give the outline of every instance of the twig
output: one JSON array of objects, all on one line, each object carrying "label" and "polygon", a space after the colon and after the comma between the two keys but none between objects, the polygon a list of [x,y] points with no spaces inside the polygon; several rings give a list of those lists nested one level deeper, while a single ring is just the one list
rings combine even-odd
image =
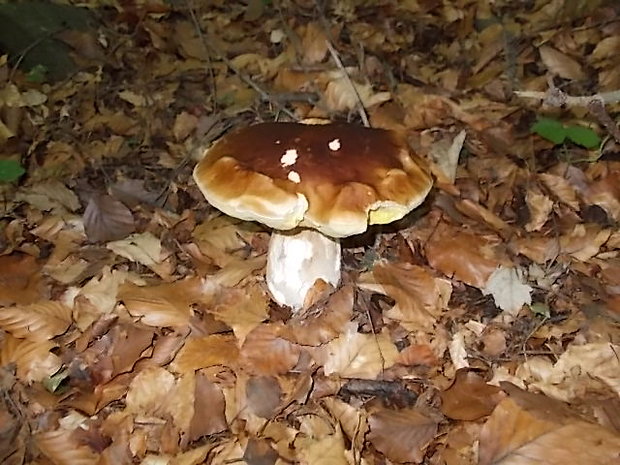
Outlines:
[{"label": "twig", "polygon": [[620,101],[620,90],[603,93],[598,93],[591,96],[571,96],[556,87],[552,87],[547,92],[529,91],[515,91],[515,95],[519,97],[530,98],[541,100],[548,105],[556,107],[566,106],[573,107],[587,107],[593,102],[598,102],[602,104],[608,104],[615,103]]},{"label": "twig", "polygon": [[345,68],[336,51],[328,39],[326,43],[331,56],[343,74],[351,89],[354,93],[358,102],[357,108],[361,119],[365,127],[370,127],[370,125],[365,107],[364,106],[361,97],[358,92],[351,78]]},{"label": "twig", "polygon": [[571,96],[555,86],[551,78],[549,81],[549,88],[546,92],[526,91],[515,91],[515,95],[519,97],[536,99],[541,100],[544,104],[555,107],[584,107],[599,121],[618,143],[620,143],[620,129],[605,109],[605,105],[620,102],[620,90],[602,93],[597,93],[590,96]]},{"label": "twig", "polygon": [[296,115],[271,97],[269,93],[247,75],[238,70],[222,51],[221,51],[214,45],[214,41],[210,39],[209,35],[205,33],[200,29],[200,25],[195,20],[195,26],[197,30],[204,47],[218,56],[230,70],[246,84],[248,85],[260,95],[261,99],[269,102],[280,111],[284,113],[296,122],[299,119]]},{"label": "twig", "polygon": [[354,93],[358,102],[357,109],[360,117],[365,127],[370,127],[370,125],[365,107],[364,107],[362,99],[349,74],[343,64],[338,53],[331,42],[329,29],[329,25],[319,2],[319,0],[315,0],[315,4],[321,24],[326,36],[326,43],[329,53],[339,69],[343,74],[344,77],[351,89]]}]

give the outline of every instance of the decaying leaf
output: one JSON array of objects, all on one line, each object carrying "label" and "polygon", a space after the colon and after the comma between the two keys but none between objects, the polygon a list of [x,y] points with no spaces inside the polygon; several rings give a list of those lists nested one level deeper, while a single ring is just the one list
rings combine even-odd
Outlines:
[{"label": "decaying leaf", "polygon": [[423,329],[430,330],[445,308],[450,297],[451,286],[447,281],[435,278],[424,268],[406,264],[378,264],[374,266],[373,271],[361,276],[359,282],[360,287],[382,293],[391,297],[396,301],[396,305],[385,314],[408,329]]},{"label": "decaying leaf", "polygon": [[18,306],[3,308],[0,312],[0,328],[11,333],[14,337],[21,338],[26,338],[35,341],[46,341],[66,331],[71,323],[71,309],[58,302],[50,301],[42,301],[35,304],[24,306]]},{"label": "decaying leaf", "polygon": [[487,384],[482,377],[473,371],[465,370],[459,370],[453,383],[447,390],[441,393],[442,405],[442,412],[450,418],[460,420],[476,420],[491,413],[497,404],[501,401],[502,397],[501,391],[498,387]]},{"label": "decaying leaf", "polygon": [[404,409],[397,411],[393,411],[385,409],[381,409],[371,413],[369,420],[370,429],[369,439],[374,446],[391,460],[398,462],[404,462],[421,463],[427,446],[435,435],[437,430],[437,422],[415,409]]},{"label": "decaying leaf", "polygon": [[339,337],[327,344],[322,351],[324,369],[325,375],[335,374],[345,378],[375,379],[381,372],[394,364],[398,353],[394,345],[384,333],[375,335],[358,333],[355,324],[349,324],[346,331]]},{"label": "decaying leaf", "polygon": [[531,304],[531,293],[533,289],[528,285],[524,283],[521,271],[517,268],[509,268],[500,266],[490,275],[485,286],[482,290],[485,295],[491,294],[497,306],[501,309],[514,316],[520,311],[523,306]]},{"label": "decaying leaf", "polygon": [[93,195],[90,200],[84,212],[84,226],[86,234],[90,241],[97,242],[104,242],[118,240],[126,237],[135,230],[134,219],[130,210],[121,202],[108,195]]},{"label": "decaying leaf", "polygon": [[596,424],[585,422],[576,415],[571,414],[566,404],[562,404],[540,395],[531,394],[513,389],[510,396],[499,403],[481,431],[479,451],[479,465],[489,465],[498,463],[533,464],[542,463],[554,465],[569,463],[586,463],[596,465],[607,465],[617,462],[620,458],[620,439],[618,435]]}]

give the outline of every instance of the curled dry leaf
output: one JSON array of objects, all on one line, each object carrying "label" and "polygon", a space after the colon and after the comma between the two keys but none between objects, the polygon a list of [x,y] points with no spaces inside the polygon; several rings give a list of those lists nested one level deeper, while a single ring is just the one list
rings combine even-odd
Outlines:
[{"label": "curled dry leaf", "polygon": [[528,207],[530,217],[528,222],[525,226],[525,230],[529,232],[538,231],[544,226],[548,219],[553,207],[553,201],[543,194],[535,190],[529,190],[526,194],[526,203]]},{"label": "curled dry leaf", "polygon": [[567,179],[557,175],[549,173],[539,173],[539,178],[543,184],[558,200],[574,210],[579,210],[579,203],[576,192],[574,188]]},{"label": "curled dry leaf", "polygon": [[572,415],[568,406],[541,395],[531,394],[514,388],[509,390],[510,396],[499,403],[485,424],[480,434],[479,457],[479,465],[491,465],[500,463],[526,465],[544,464],[555,465],[573,464],[606,465],[617,463],[620,459],[620,437],[599,425],[586,422],[576,415]]},{"label": "curled dry leaf", "polygon": [[560,241],[561,252],[569,254],[576,259],[585,262],[598,254],[601,248],[607,241],[612,233],[612,229],[603,229],[599,226],[594,224],[577,224],[569,233],[561,236]]},{"label": "curled dry leaf", "polygon": [[361,84],[353,81],[354,90],[351,85],[351,81],[340,71],[334,71],[326,75],[328,82],[323,95],[323,103],[331,112],[351,111],[356,109],[360,104],[360,100],[365,109],[381,104],[391,99],[391,94],[388,92],[383,92],[375,93],[371,84]]},{"label": "curled dry leaf", "polygon": [[395,462],[403,462],[422,463],[426,448],[437,432],[437,422],[414,409],[403,409],[396,411],[384,409],[380,409],[370,414],[369,420],[370,430],[368,438],[375,448],[381,452],[388,458]]},{"label": "curled dry leaf", "polygon": [[325,375],[329,376],[333,374],[346,378],[374,379],[382,372],[394,364],[398,355],[398,351],[387,333],[373,334],[362,334],[357,332],[357,326],[351,322],[344,333],[321,348],[317,355],[321,359]]},{"label": "curled dry leaf", "polygon": [[353,290],[351,286],[345,286],[332,294],[324,307],[319,311],[308,314],[304,314],[297,318],[293,317],[282,329],[280,336],[295,343],[303,345],[317,346],[328,342],[343,332],[346,326],[353,316]]},{"label": "curled dry leaf", "polygon": [[487,384],[481,376],[470,370],[458,370],[453,384],[446,390],[441,393],[441,397],[442,401],[441,410],[447,417],[458,420],[462,420],[473,421],[490,414],[496,406],[504,397],[500,388]]},{"label": "curled dry leaf", "polygon": [[395,264],[382,263],[374,266],[372,271],[364,274],[358,279],[358,285],[362,288],[385,294],[393,298],[397,303],[385,314],[391,319],[398,322],[407,329],[414,330],[431,330],[436,320],[445,309],[451,293],[451,286],[449,282],[432,276],[428,271],[421,267],[405,263]]},{"label": "curled dry leaf", "polygon": [[58,430],[41,433],[35,436],[35,440],[38,447],[41,451],[50,461],[56,465],[96,465],[99,461],[99,456],[91,449],[86,445],[82,444],[78,441],[74,432],[70,430],[58,429]]},{"label": "curled dry leaf", "polygon": [[71,323],[71,309],[58,302],[50,301],[42,301],[34,304],[23,306],[6,307],[0,310],[0,328],[10,333],[17,338],[26,338],[33,341],[46,341],[65,332]]},{"label": "curled dry leaf", "polygon": [[325,397],[321,402],[330,413],[339,423],[342,430],[349,440],[354,445],[354,449],[359,450],[363,449],[366,434],[369,428],[368,423],[368,419],[365,411],[361,410],[334,397]]}]

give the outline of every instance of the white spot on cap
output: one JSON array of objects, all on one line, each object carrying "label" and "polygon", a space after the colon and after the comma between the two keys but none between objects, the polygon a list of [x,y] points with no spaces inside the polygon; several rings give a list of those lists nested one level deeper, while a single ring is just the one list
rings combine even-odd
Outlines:
[{"label": "white spot on cap", "polygon": [[297,151],[294,149],[288,149],[282,157],[281,156],[280,162],[283,167],[291,166],[294,165],[297,159],[298,155]]},{"label": "white spot on cap", "polygon": [[298,184],[299,183],[301,182],[300,174],[295,171],[290,171],[288,174],[287,178],[291,181]]},{"label": "white spot on cap", "polygon": [[337,151],[341,148],[341,144],[339,139],[334,139],[328,143],[328,146],[331,151]]}]

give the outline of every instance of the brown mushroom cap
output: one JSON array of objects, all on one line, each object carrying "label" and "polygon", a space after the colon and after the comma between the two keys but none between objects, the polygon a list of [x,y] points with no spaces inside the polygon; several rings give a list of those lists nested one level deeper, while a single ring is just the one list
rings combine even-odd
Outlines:
[{"label": "brown mushroom cap", "polygon": [[345,123],[310,125],[295,123],[262,123],[230,132],[211,147],[194,170],[194,177],[201,191],[211,204],[230,216],[246,220],[257,221],[276,229],[287,230],[298,226],[314,228],[331,237],[344,237],[364,232],[369,224],[383,224],[397,220],[422,203],[433,183],[419,159],[411,153],[404,138],[389,130],[367,128]]}]

